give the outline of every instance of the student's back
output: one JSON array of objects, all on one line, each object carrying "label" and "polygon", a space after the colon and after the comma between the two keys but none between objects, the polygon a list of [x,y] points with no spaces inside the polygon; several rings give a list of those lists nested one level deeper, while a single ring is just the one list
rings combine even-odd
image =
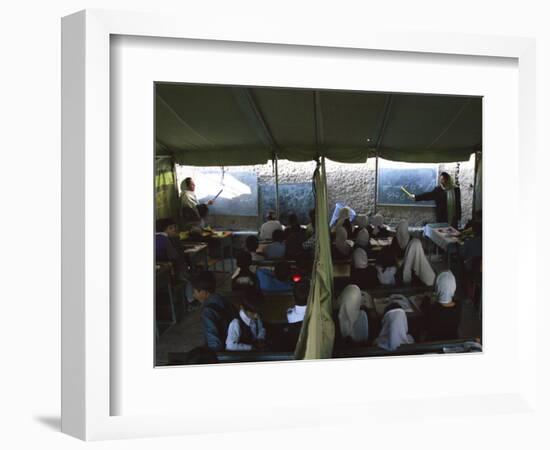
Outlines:
[{"label": "student's back", "polygon": [[237,315],[236,308],[228,301],[216,293],[211,293],[202,306],[201,313],[201,317],[206,343],[209,348],[215,351],[220,351],[224,349],[227,335],[227,331],[229,324]]},{"label": "student's back", "polygon": [[446,307],[437,302],[430,306],[427,316],[427,339],[432,341],[443,340],[450,340],[458,338],[458,329],[461,313],[460,308],[458,303],[451,307]]}]

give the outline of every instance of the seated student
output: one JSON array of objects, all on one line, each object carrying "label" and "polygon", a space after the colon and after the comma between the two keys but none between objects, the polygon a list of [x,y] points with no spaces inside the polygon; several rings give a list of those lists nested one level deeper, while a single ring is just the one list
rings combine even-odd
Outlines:
[{"label": "seated student", "polygon": [[288,218],[289,225],[284,229],[285,239],[289,239],[287,238],[293,233],[305,233],[305,230],[300,226],[297,215],[293,213],[291,213]]},{"label": "seated student", "polygon": [[293,289],[294,293],[295,305],[287,310],[287,320],[289,324],[301,322],[304,320],[305,315],[307,307],[307,302],[309,294],[310,285],[309,280],[303,279],[301,282],[296,284]]},{"label": "seated student", "polygon": [[355,218],[354,222],[352,223],[356,226],[352,228],[352,232],[347,234],[353,239],[356,239],[358,235],[361,230],[366,229],[367,229],[368,232],[368,218],[366,214],[358,214]]},{"label": "seated student", "polygon": [[205,271],[197,274],[192,282],[193,290],[193,296],[201,305],[201,320],[206,343],[207,347],[214,351],[223,351],[226,338],[226,334],[229,324],[236,314],[235,309],[231,303],[219,295],[215,293],[216,287],[216,282],[213,273]]},{"label": "seated student", "polygon": [[177,226],[175,221],[169,218],[163,218],[156,221],[155,226],[156,230],[155,239],[155,258],[157,263],[172,263],[176,277],[180,281],[187,281],[188,277],[188,267],[185,258],[184,248],[181,245]]},{"label": "seated student", "polygon": [[343,225],[344,221],[347,220],[352,221],[350,220],[354,218],[355,214],[351,209],[350,207],[347,206],[343,207],[339,210],[337,219],[333,224],[331,228],[331,232],[335,232],[336,228]]},{"label": "seated student", "polygon": [[262,292],[269,292],[273,293],[280,292],[291,292],[293,289],[290,278],[291,272],[289,263],[285,261],[281,261],[276,263],[273,271],[268,268],[257,268],[256,274],[258,281],[259,287]]},{"label": "seated student", "polygon": [[404,220],[398,224],[395,238],[390,246],[399,264],[401,271],[400,275],[404,284],[410,284],[414,281],[418,281],[427,286],[433,286],[435,279],[435,274],[429,262],[426,257],[420,240],[416,238],[411,239],[408,228],[408,222]]},{"label": "seated student", "polygon": [[274,211],[269,211],[266,218],[266,222],[261,226],[260,231],[259,240],[268,240],[272,239],[272,235],[275,230],[282,230],[283,228],[281,223],[277,219],[276,221],[276,216]]},{"label": "seated student", "polygon": [[435,274],[428,260],[425,255],[422,245],[419,239],[415,238],[410,240],[405,252],[402,275],[403,284],[411,284],[414,276],[420,280],[425,286],[433,286],[435,279]]},{"label": "seated student", "polygon": [[461,314],[460,307],[453,299],[456,289],[456,280],[451,271],[444,271],[439,274],[436,280],[435,288],[436,302],[432,304],[425,301],[426,306],[424,312],[426,317],[427,331],[427,340],[449,340],[458,338],[458,330]]},{"label": "seated student", "polygon": [[250,270],[250,266],[252,262],[252,258],[250,253],[246,251],[239,251],[236,256],[236,262],[237,268],[235,272],[232,276],[232,290],[236,291],[241,290],[248,288],[258,288],[258,284],[257,279],[254,273]]},{"label": "seated student", "polygon": [[398,264],[393,251],[388,247],[384,247],[380,252],[376,260],[376,268],[377,278],[380,284],[385,285],[395,285],[396,283],[397,266]]},{"label": "seated student", "polygon": [[260,261],[264,259],[264,255],[261,254],[257,252],[259,245],[259,241],[257,237],[252,235],[246,238],[245,245],[246,249],[250,252],[252,260],[253,261]]},{"label": "seated student", "polygon": [[390,232],[388,228],[384,223],[383,215],[377,213],[371,218],[370,223],[368,230],[370,234],[373,238],[386,238],[390,236]]},{"label": "seated student", "polygon": [[358,286],[352,284],[347,286],[340,295],[340,304],[338,316],[339,327],[341,336],[344,341],[349,341],[356,344],[365,344],[368,340],[369,330],[368,321],[368,317],[365,311],[361,309],[361,292]]},{"label": "seated student", "polygon": [[348,235],[346,229],[342,226],[338,226],[335,230],[335,234],[334,249],[333,258],[345,258],[349,257],[353,248],[353,242],[348,240]]},{"label": "seated student", "polygon": [[472,271],[474,268],[475,262],[482,258],[482,223],[477,221],[473,221],[471,226],[472,236],[464,241],[464,244],[460,248],[460,254],[463,259],[466,271]]},{"label": "seated student", "polygon": [[373,344],[388,351],[395,351],[400,345],[405,344],[414,343],[413,337],[408,334],[408,323],[405,311],[397,305],[393,304],[386,308],[386,311],[382,320],[382,328],[378,337]]},{"label": "seated student", "polygon": [[286,245],[284,241],[284,233],[282,229],[278,229],[273,232],[272,236],[273,242],[265,247],[264,252],[266,259],[279,259],[284,258],[286,250]]},{"label": "seated student", "polygon": [[374,287],[378,284],[375,268],[368,265],[368,253],[367,249],[369,245],[370,238],[367,230],[363,227],[358,234],[352,255],[352,262],[350,280],[352,284],[357,284],[362,289],[366,289]]},{"label": "seated student", "polygon": [[259,303],[256,290],[248,289],[241,301],[240,310],[237,318],[233,319],[229,325],[225,345],[227,351],[248,351],[265,348],[266,332],[259,314]]}]

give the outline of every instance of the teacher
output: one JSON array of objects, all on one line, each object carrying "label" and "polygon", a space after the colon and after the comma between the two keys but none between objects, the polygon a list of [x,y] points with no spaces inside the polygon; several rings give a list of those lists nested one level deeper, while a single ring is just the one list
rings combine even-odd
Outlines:
[{"label": "teacher", "polygon": [[458,224],[461,218],[461,197],[460,188],[454,185],[452,178],[447,172],[442,172],[439,177],[439,184],[436,188],[429,192],[418,194],[410,194],[409,197],[416,201],[427,201],[434,200],[436,204],[436,218],[437,222],[445,222],[458,229]]},{"label": "teacher", "polygon": [[[199,204],[198,200],[195,193],[195,183],[191,177],[187,177],[182,181],[181,186],[181,196],[180,196],[183,219],[187,222],[191,222],[200,221],[201,219],[199,212],[197,208]],[[213,205],[213,200],[207,201],[207,205]]]}]

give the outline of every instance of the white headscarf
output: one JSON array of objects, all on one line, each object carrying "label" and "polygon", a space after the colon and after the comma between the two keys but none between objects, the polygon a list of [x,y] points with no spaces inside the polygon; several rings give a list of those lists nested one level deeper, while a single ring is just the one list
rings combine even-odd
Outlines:
[{"label": "white headscarf", "polygon": [[356,239],[356,245],[362,247],[366,247],[369,243],[370,237],[367,229],[366,228],[362,228],[359,232]]},{"label": "white headscarf", "polygon": [[440,273],[437,277],[436,281],[435,292],[438,298],[438,302],[442,304],[447,304],[452,302],[456,289],[456,279],[451,271],[445,271]]},{"label": "white headscarf", "polygon": [[381,214],[377,213],[371,218],[370,222],[373,229],[373,235],[377,235],[378,233],[382,228],[384,221],[383,222],[383,217]]},{"label": "white headscarf", "polygon": [[[342,338],[351,337],[353,341],[358,342],[367,340],[368,336],[368,318],[366,321],[362,316],[360,308],[361,304],[361,291],[357,285],[348,285],[342,292],[339,297],[340,306],[338,316]],[[358,326],[358,323],[361,319],[360,326]]]},{"label": "white headscarf", "polygon": [[396,231],[396,238],[401,249],[404,250],[407,246],[410,240],[410,235],[408,229],[408,223],[406,220],[402,220],[398,225]]},{"label": "white headscarf", "polygon": [[382,348],[389,351],[393,351],[401,345],[414,342],[414,339],[408,334],[408,324],[406,314],[404,310],[400,308],[388,311],[384,316],[382,320],[382,329],[377,339],[377,345]]},{"label": "white headscarf", "polygon": [[428,286],[433,286],[435,279],[435,274],[430,264],[425,255],[420,241],[416,237],[410,241],[404,257],[403,272],[403,283],[410,283],[412,279],[412,273],[413,271],[424,284]]},{"label": "white headscarf", "polygon": [[339,252],[346,256],[351,252],[351,247],[347,241],[348,235],[347,237],[347,232],[343,226],[337,226],[335,232],[335,245]]},{"label": "white headscarf", "polygon": [[368,223],[368,218],[366,214],[358,214],[355,218],[354,223],[361,229],[363,229],[367,227]]},{"label": "white headscarf", "polygon": [[368,264],[368,257],[367,253],[363,248],[359,247],[357,247],[353,252],[352,257],[352,261],[353,267],[359,269],[363,269],[367,268]]}]

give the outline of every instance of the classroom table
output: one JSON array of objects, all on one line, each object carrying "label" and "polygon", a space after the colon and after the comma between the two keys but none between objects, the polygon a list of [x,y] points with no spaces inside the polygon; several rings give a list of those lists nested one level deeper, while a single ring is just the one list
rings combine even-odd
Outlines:
[{"label": "classroom table", "polygon": [[458,254],[459,246],[463,244],[460,232],[446,223],[434,223],[425,225],[423,235],[431,241],[436,247],[436,249],[441,249],[447,254],[447,264],[450,265],[450,259],[452,254]]},{"label": "classroom table", "polygon": [[190,242],[182,244],[185,249],[184,253],[188,259],[192,272],[196,271],[198,265],[197,263],[201,262],[206,271],[208,267],[208,245],[205,243],[197,243]]},{"label": "classroom table", "polygon": [[232,239],[233,233],[229,231],[215,231],[211,233],[204,232],[199,236],[191,235],[186,238],[184,242],[191,242],[204,243],[208,245],[208,250],[209,256],[218,257],[222,258],[223,268],[226,272],[226,252],[230,262],[231,274],[234,270],[233,249]]}]

